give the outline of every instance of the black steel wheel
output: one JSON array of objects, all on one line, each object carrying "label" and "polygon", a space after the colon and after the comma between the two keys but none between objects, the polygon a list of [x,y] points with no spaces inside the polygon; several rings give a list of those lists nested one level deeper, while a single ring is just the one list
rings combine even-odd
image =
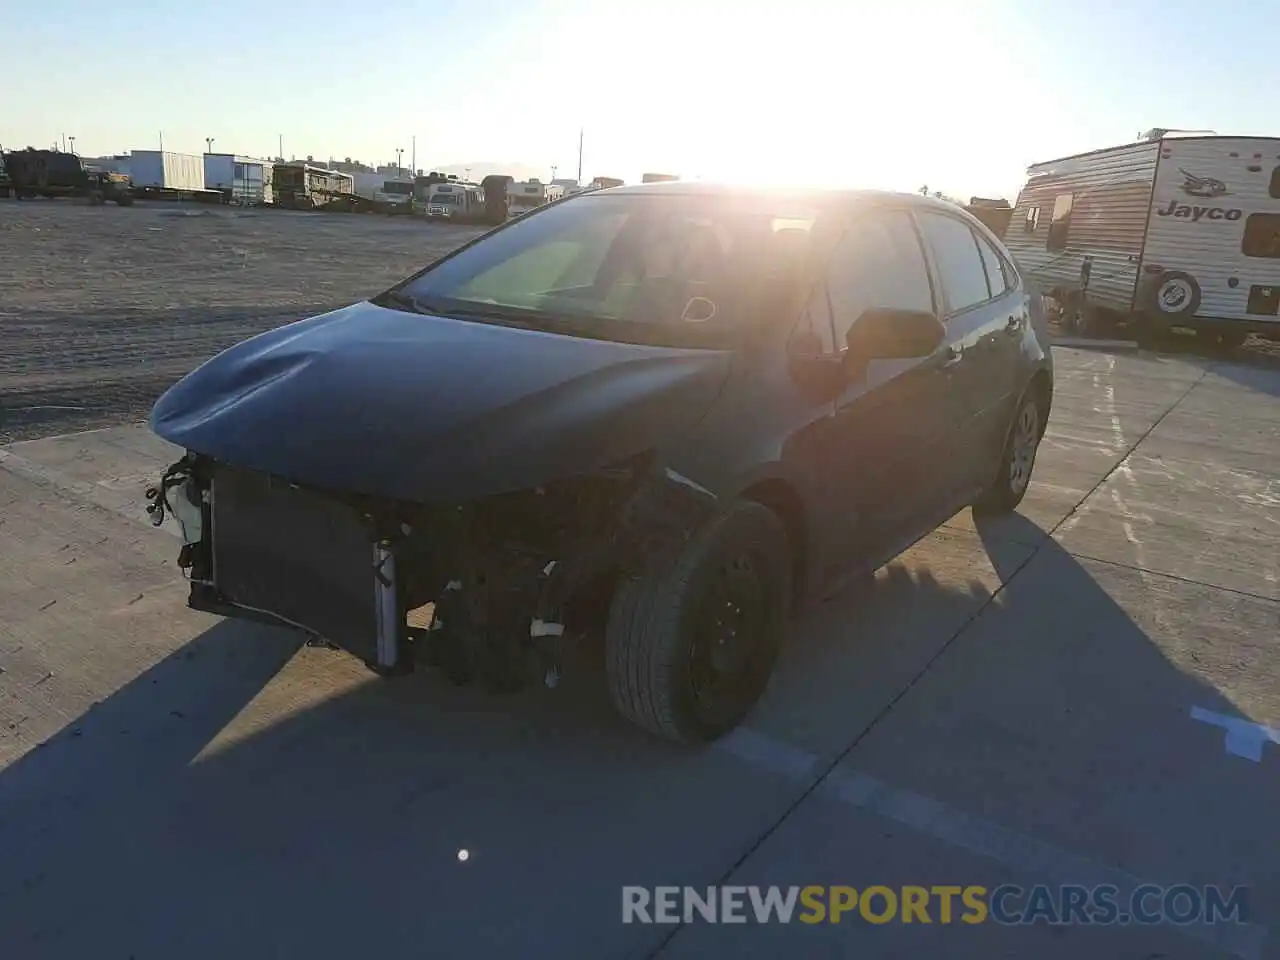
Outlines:
[{"label": "black steel wheel", "polygon": [[769,681],[785,631],[791,596],[791,558],[786,530],[776,514],[758,503],[739,502],[701,528],[671,561],[657,564],[643,575],[622,581],[614,591],[606,631],[606,673],[611,696],[620,713],[644,728],[669,740],[683,743],[712,741],[736,727],[759,699]]},{"label": "black steel wheel", "polygon": [[1002,452],[997,475],[993,483],[974,505],[975,510],[988,514],[1010,513],[1020,504],[1028,489],[1039,444],[1045,428],[1043,408],[1035,387],[1027,390],[1019,403]]}]

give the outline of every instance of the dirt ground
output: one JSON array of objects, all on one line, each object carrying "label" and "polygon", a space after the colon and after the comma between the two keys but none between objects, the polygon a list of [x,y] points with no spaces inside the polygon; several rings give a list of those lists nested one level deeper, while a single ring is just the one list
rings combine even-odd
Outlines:
[{"label": "dirt ground", "polygon": [[257,332],[371,296],[478,233],[478,228],[445,226],[372,215],[311,214],[155,203],[95,208],[74,201],[5,201],[0,205],[0,443],[142,419],[162,390],[213,354]]}]

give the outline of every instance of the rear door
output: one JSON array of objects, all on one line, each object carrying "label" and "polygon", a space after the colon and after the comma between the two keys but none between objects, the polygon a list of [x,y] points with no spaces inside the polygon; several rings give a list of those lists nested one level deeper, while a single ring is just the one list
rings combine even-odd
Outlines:
[{"label": "rear door", "polygon": [[952,413],[953,479],[972,491],[985,483],[999,450],[997,441],[1008,421],[1009,395],[1013,389],[1021,338],[1029,319],[1025,303],[1011,290],[1012,271],[1004,264],[997,250],[962,217],[933,207],[917,211],[917,219],[931,256],[943,303],[942,312],[953,357],[949,402]]}]

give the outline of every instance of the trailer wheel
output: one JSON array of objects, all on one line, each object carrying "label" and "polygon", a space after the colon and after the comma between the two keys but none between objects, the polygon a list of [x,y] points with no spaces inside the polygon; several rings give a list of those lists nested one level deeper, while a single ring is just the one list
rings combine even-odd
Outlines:
[{"label": "trailer wheel", "polygon": [[1201,306],[1201,289],[1194,277],[1183,271],[1168,271],[1145,283],[1140,295],[1141,306],[1147,313],[1166,323],[1171,323],[1194,316]]},{"label": "trailer wheel", "polygon": [[610,607],[605,638],[606,672],[610,694],[619,712],[638,725],[668,740],[684,743],[713,741],[738,725],[766,688],[784,635],[791,597],[791,563],[788,537],[780,518],[765,506],[742,500],[701,528],[671,559],[617,585]]},{"label": "trailer wheel", "polygon": [[99,190],[90,190],[87,195],[89,206],[100,206],[105,202],[102,192]]},{"label": "trailer wheel", "polygon": [[120,193],[116,198],[116,203],[120,206],[124,207],[133,205],[134,201],[134,197],[128,193]]}]

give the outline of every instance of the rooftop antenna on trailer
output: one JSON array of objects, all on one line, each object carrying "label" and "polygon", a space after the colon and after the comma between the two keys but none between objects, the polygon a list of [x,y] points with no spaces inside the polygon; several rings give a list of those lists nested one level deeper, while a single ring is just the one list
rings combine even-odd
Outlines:
[{"label": "rooftop antenna on trailer", "polygon": [[1173,133],[1182,134],[1207,134],[1213,136],[1218,136],[1216,130],[1204,129],[1170,128],[1153,128],[1139,134],[1137,139],[1141,141],[1155,141],[1163,139],[1169,134]]}]

